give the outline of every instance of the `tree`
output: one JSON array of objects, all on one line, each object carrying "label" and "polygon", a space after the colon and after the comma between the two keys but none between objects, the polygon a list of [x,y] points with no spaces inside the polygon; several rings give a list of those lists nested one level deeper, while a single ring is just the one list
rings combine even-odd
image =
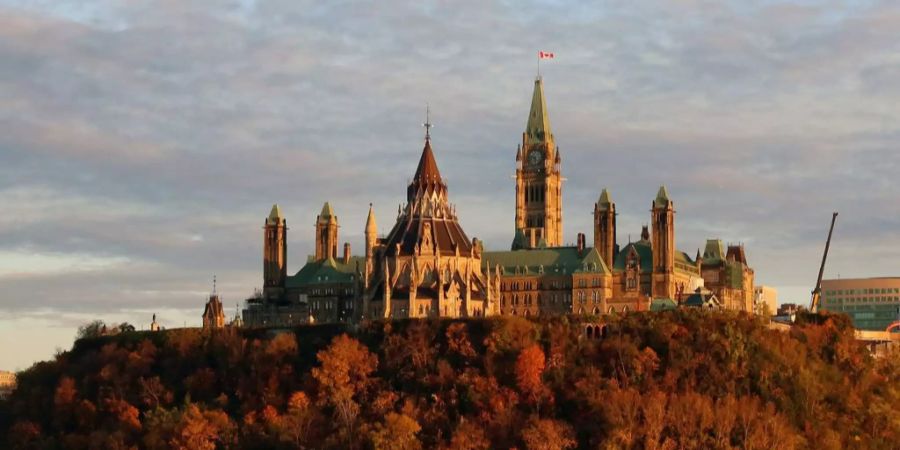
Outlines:
[{"label": "tree", "polygon": [[520,391],[529,402],[539,406],[540,400],[544,396],[546,390],[542,381],[542,376],[545,366],[545,355],[541,348],[537,345],[531,345],[523,350],[519,355],[516,361],[515,370],[517,385]]},{"label": "tree", "polygon": [[317,353],[320,366],[312,369],[312,376],[318,382],[320,389],[320,401],[333,407],[346,439],[352,439],[353,426],[360,409],[355,399],[370,383],[369,376],[377,367],[378,359],[356,340],[343,334],[334,338],[328,348]]},{"label": "tree", "polygon": [[85,339],[94,338],[102,336],[107,327],[104,321],[100,320],[95,320],[86,324],[79,326],[76,337],[76,339]]},{"label": "tree", "polygon": [[417,450],[421,448],[421,444],[416,435],[421,429],[420,425],[413,419],[405,415],[392,412],[386,415],[384,424],[378,423],[370,436],[370,440],[375,450]]},{"label": "tree", "polygon": [[522,439],[527,449],[532,450],[563,450],[576,447],[578,442],[574,439],[574,431],[570,425],[564,422],[550,419],[539,419],[533,418],[528,425],[522,432]]},{"label": "tree", "polygon": [[486,436],[482,427],[475,422],[466,420],[463,418],[454,431],[449,445],[446,450],[486,450],[490,448],[490,442]]}]

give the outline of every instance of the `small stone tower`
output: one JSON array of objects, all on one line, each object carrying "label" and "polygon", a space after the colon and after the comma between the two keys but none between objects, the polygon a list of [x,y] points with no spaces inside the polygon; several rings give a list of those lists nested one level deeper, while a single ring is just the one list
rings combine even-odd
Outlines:
[{"label": "small stone tower", "polygon": [[206,303],[202,318],[203,322],[203,328],[208,329],[223,328],[225,325],[225,318],[223,306],[216,291],[215,283],[215,279],[214,277],[213,288],[213,292],[210,294],[208,302]]},{"label": "small stone tower", "polygon": [[600,254],[607,267],[612,268],[616,254],[616,213],[615,204],[611,199],[608,190],[604,188],[594,208],[594,246]]},{"label": "small stone tower", "polygon": [[[543,88],[542,78],[538,77],[535,81],[532,102],[522,142],[517,150],[516,161],[516,201],[515,232],[518,241],[519,232],[528,237],[535,236],[527,241],[526,247],[534,247],[538,242],[552,248],[563,244],[562,226],[562,179],[560,171],[561,156],[552,133]],[[513,242],[515,247],[521,242]]]},{"label": "small stone tower", "polygon": [[651,241],[653,260],[653,279],[652,294],[654,298],[664,298],[675,299],[674,266],[675,247],[674,218],[674,204],[670,199],[665,186],[661,186],[655,199],[652,204],[651,219],[652,232]]},{"label": "small stone tower", "polygon": [[337,258],[338,234],[338,220],[330,204],[326,201],[316,221],[316,250],[315,257],[316,261],[326,260],[330,258]]},{"label": "small stone tower", "polygon": [[368,283],[374,269],[375,261],[375,254],[377,243],[377,226],[373,207],[371,203],[370,206],[366,223],[365,232],[365,288],[368,288]]},{"label": "small stone tower", "polygon": [[268,297],[272,295],[280,295],[281,290],[283,290],[287,276],[286,221],[281,214],[279,206],[275,204],[272,208],[270,214],[265,220],[264,231],[264,294]]}]

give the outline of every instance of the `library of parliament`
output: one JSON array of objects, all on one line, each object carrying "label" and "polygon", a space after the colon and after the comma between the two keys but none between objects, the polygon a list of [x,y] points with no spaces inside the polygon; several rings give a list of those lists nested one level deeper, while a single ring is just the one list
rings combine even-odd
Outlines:
[{"label": "library of parliament", "polygon": [[485,251],[482,241],[467,236],[449,199],[448,188],[440,173],[426,122],[425,142],[414,177],[406,189],[406,204],[399,211],[389,233],[380,236],[371,203],[365,227],[365,254],[354,257],[347,242],[339,250],[338,217],[330,204],[326,201],[315,223],[315,252],[295,275],[287,272],[287,220],[276,204],[264,222],[263,259],[263,290],[248,302],[242,318],[247,326],[288,326],[306,323],[349,322],[379,318],[478,317],[502,314],[523,316],[577,314],[598,315],[687,307],[719,308],[753,311],[754,272],[748,265],[744,248],[711,238],[693,258],[676,247],[675,204],[664,185],[650,202],[650,225],[641,231],[640,240],[622,245],[617,240],[616,205],[609,190],[603,188],[594,206],[592,246],[580,232],[574,246],[563,245],[563,225],[561,157],[551,129],[542,78],[535,79],[531,105],[524,133],[515,155],[515,220],[510,232],[512,245],[509,251]]}]

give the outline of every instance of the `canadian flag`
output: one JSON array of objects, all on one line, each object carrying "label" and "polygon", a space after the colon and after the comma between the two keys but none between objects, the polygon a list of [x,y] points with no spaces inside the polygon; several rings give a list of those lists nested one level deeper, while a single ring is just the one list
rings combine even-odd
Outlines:
[{"label": "canadian flag", "polygon": [[554,54],[551,52],[549,52],[539,51],[539,59],[552,59],[554,58]]}]

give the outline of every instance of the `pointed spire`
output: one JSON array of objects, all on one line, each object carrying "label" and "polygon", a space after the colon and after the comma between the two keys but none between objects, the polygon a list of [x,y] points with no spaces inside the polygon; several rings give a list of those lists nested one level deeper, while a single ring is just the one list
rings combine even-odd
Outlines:
[{"label": "pointed spire", "polygon": [[521,161],[522,157],[521,152],[521,145],[517,145],[516,161]]},{"label": "pointed spire", "polygon": [[414,178],[414,182],[443,182],[430,144],[430,138],[426,140],[426,141]]},{"label": "pointed spire", "polygon": [[366,223],[366,234],[377,234],[377,228],[375,216],[372,203],[370,203],[368,215]]},{"label": "pointed spire", "polygon": [[273,222],[279,222],[283,217],[281,214],[280,208],[278,204],[274,204],[272,207],[270,214],[268,217],[269,220]]},{"label": "pointed spire", "polygon": [[535,81],[532,102],[525,133],[527,136],[541,140],[546,140],[552,137],[549,118],[543,88],[542,78],[538,77]]},{"label": "pointed spire", "polygon": [[597,203],[600,209],[607,209],[612,203],[610,195],[607,189],[603,188],[600,196]]},{"label": "pointed spire", "polygon": [[663,207],[671,203],[666,187],[664,185],[660,186],[660,187],[655,200],[655,207]]},{"label": "pointed spire", "polygon": [[430,130],[433,126],[433,125],[430,121],[430,108],[428,104],[426,104],[426,120],[424,124],[423,122],[423,126],[426,130],[426,132],[425,137],[426,141],[430,141]]},{"label": "pointed spire", "polygon": [[333,217],[334,217],[334,212],[329,202],[326,201],[324,204],[319,216],[319,220],[325,219],[329,219]]}]

